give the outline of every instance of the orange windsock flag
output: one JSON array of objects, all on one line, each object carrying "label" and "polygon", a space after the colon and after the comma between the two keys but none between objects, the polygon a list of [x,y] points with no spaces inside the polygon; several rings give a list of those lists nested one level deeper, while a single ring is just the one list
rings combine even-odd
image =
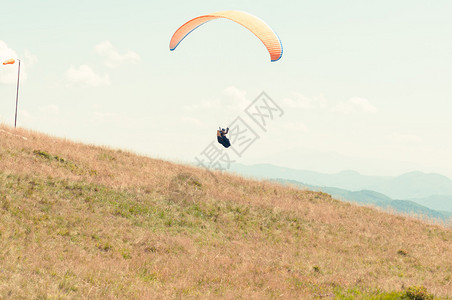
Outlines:
[{"label": "orange windsock flag", "polygon": [[13,59],[9,59],[5,61],[4,60],[3,65],[11,64],[14,64],[15,62],[15,60]]}]

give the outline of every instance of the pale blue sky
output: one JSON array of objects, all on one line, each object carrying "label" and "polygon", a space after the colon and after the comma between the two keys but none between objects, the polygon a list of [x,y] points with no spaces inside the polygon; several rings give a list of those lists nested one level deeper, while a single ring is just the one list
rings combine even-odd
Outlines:
[{"label": "pale blue sky", "polygon": [[[365,174],[394,175],[413,170],[436,172],[452,177],[452,88],[452,1],[298,1],[189,1],[30,1],[19,0],[3,3],[0,42],[0,59],[18,56],[23,61],[22,68],[18,126],[78,141],[127,149],[150,156],[185,162],[192,161],[215,137],[215,128],[231,123],[262,90],[284,109],[284,115],[270,124],[267,131],[238,161],[242,163],[268,163],[326,172],[354,169]],[[229,9],[243,10],[260,17],[277,32],[284,46],[284,54],[280,61],[271,64],[265,48],[249,31],[227,20],[213,21],[197,29],[172,52],[168,48],[170,38],[176,29],[191,18],[204,14]],[[14,121],[15,75],[17,65],[0,67],[0,121],[12,125]]]}]

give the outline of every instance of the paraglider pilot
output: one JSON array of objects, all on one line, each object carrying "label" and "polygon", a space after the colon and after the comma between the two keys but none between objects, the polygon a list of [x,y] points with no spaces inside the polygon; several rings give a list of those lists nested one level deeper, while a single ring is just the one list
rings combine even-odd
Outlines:
[{"label": "paraglider pilot", "polygon": [[221,144],[226,148],[230,147],[231,145],[229,140],[226,136],[226,135],[229,131],[229,128],[225,129],[220,127],[218,131],[217,129],[217,141]]}]

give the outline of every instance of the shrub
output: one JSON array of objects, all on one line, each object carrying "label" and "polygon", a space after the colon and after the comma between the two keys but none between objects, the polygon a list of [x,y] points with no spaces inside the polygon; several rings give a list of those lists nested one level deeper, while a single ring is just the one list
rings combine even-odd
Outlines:
[{"label": "shrub", "polygon": [[401,249],[397,251],[397,254],[403,256],[407,256],[408,255],[408,251],[403,249]]},{"label": "shrub", "polygon": [[433,296],[428,293],[426,288],[423,286],[410,286],[412,287],[408,287],[405,292],[406,294],[406,298],[413,300],[428,300],[433,299]]}]

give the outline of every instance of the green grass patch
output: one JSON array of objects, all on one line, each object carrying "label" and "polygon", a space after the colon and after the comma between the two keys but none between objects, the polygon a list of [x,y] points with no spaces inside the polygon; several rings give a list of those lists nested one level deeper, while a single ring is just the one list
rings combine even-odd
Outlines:
[{"label": "green grass patch", "polygon": [[[58,228],[56,234],[63,236],[70,236],[71,229],[67,227],[67,220],[58,217],[60,207],[70,201],[74,209],[109,212],[112,216],[128,219],[136,226],[143,227],[157,231],[178,233],[185,232],[191,234],[199,232],[210,233],[209,236],[229,236],[237,234],[241,236],[252,233],[271,239],[274,234],[281,230],[291,230],[295,235],[303,231],[304,222],[297,216],[262,207],[255,207],[211,199],[201,199],[196,202],[183,205],[179,205],[163,195],[155,194],[137,193],[133,191],[116,190],[106,186],[80,181],[72,181],[53,178],[43,178],[36,176],[20,176],[0,174],[0,191],[9,196],[1,199],[0,208],[22,219],[28,219],[31,214],[47,215],[49,218],[39,217],[34,218],[36,222],[54,222]],[[26,207],[21,206],[24,198],[32,201],[31,211]]]}]

